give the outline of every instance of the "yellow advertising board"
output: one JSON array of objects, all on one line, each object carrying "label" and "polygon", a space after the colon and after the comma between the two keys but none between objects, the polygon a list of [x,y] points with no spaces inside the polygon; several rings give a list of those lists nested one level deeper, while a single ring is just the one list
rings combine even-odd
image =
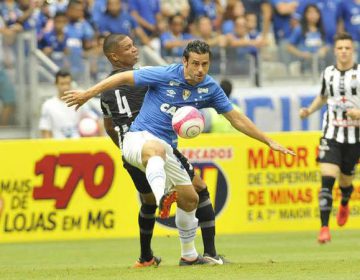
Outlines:
[{"label": "yellow advertising board", "polygon": [[[108,138],[90,138],[74,140],[21,140],[0,142],[0,153],[2,160],[0,164],[0,242],[13,242],[94,238],[131,237],[138,236],[137,217],[140,204],[137,193],[128,174],[123,170],[120,153]],[[180,141],[180,150],[188,157],[207,184],[216,213],[217,234],[230,233],[307,230],[319,228],[318,207],[317,197],[320,185],[320,175],[315,160],[320,133],[272,133],[273,138],[296,152],[296,157],[286,156],[270,150],[265,145],[240,134],[228,135],[203,135],[195,139]],[[351,216],[346,228],[360,228],[360,186],[357,178],[351,204]],[[158,220],[154,235],[176,235],[174,228],[174,216],[166,220]],[[339,204],[340,194],[336,186],[334,193],[334,215]],[[336,228],[335,219],[331,218],[331,227]]]}]

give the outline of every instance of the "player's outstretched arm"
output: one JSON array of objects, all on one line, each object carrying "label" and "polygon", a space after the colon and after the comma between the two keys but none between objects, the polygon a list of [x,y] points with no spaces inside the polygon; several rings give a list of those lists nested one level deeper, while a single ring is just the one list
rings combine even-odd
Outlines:
[{"label": "player's outstretched arm", "polygon": [[124,72],[118,73],[107,78],[98,83],[90,88],[86,90],[74,90],[66,91],[64,96],[62,98],[69,107],[74,106],[76,110],[93,97],[101,93],[121,85],[134,85],[134,78],[133,71]]},{"label": "player's outstretched arm", "polygon": [[224,115],[230,122],[234,128],[243,133],[255,139],[264,143],[274,150],[287,154],[295,155],[294,152],[284,147],[268,137],[259,129],[255,125],[250,119],[243,114],[234,109],[229,112],[225,113]]},{"label": "player's outstretched arm", "polygon": [[319,95],[319,96],[316,97],[308,108],[301,108],[299,112],[299,116],[303,119],[306,118],[316,111],[320,109],[323,105],[325,105],[327,101],[327,98],[328,97]]}]

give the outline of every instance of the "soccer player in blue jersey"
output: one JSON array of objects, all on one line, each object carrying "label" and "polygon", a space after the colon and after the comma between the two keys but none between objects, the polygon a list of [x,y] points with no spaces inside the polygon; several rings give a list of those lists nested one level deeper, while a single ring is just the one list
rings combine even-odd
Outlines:
[{"label": "soccer player in blue jersey", "polygon": [[199,108],[211,107],[226,117],[237,130],[268,145],[272,149],[287,154],[295,154],[266,136],[244,115],[235,110],[223,91],[208,73],[211,53],[209,45],[202,41],[196,40],[189,43],[184,51],[182,64],[175,64],[167,66],[151,67],[119,73],[111,76],[85,91],[79,90],[69,91],[63,99],[70,107],[75,105],[77,109],[91,98],[102,92],[123,84],[132,85],[148,85],[149,89],[145,97],[144,102],[139,114],[124,137],[123,146],[123,157],[132,165],[145,172],[148,181],[155,196],[162,217],[168,217],[172,202],[177,201],[176,222],[181,242],[181,255],[180,264],[206,263],[202,257],[198,255],[194,243],[198,222],[195,216],[196,209],[198,202],[198,196],[193,187],[189,176],[173,153],[173,148],[177,148],[177,136],[173,130],[171,123],[172,117],[177,108],[189,105]]}]

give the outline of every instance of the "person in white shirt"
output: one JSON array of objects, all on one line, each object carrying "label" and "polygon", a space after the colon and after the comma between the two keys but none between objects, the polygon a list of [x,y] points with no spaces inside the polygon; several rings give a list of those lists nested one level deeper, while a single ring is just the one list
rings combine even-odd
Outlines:
[{"label": "person in white shirt", "polygon": [[[71,89],[72,77],[68,71],[60,70],[55,74],[55,82],[58,92],[57,96],[55,96],[45,101],[42,106],[41,115],[39,123],[39,127],[42,138],[55,138],[59,139],[66,138],[77,138],[83,136],[95,136],[99,134],[98,116],[88,107],[80,108],[77,112],[67,106],[65,102],[60,99],[64,94],[64,92]],[[86,124],[90,126],[91,133],[81,133],[79,123],[86,118]],[[91,120],[94,120],[93,125],[91,125]]]}]

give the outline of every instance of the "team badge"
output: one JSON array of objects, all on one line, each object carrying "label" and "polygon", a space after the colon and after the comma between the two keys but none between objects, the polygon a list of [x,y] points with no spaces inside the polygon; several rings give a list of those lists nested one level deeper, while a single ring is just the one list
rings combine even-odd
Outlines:
[{"label": "team badge", "polygon": [[190,97],[191,93],[191,91],[186,89],[184,89],[183,92],[183,99],[186,100]]}]

